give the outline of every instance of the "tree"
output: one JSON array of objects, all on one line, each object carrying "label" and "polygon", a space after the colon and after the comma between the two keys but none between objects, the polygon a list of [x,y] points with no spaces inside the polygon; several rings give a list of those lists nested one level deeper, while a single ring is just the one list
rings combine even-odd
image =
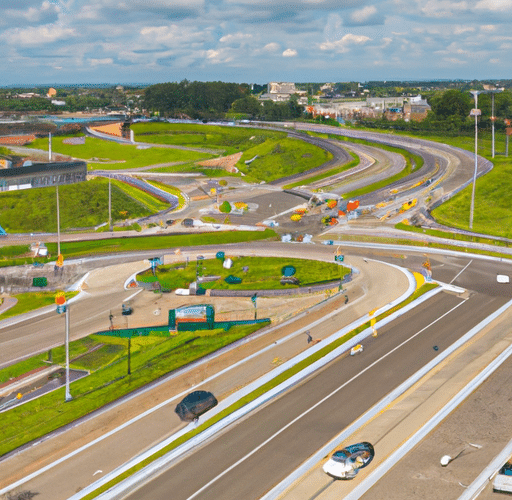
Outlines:
[{"label": "tree", "polygon": [[430,103],[433,112],[438,119],[446,119],[450,117],[457,117],[464,119],[468,116],[472,107],[472,97],[469,93],[465,93],[458,90],[449,90],[444,92],[439,96],[433,97]]}]

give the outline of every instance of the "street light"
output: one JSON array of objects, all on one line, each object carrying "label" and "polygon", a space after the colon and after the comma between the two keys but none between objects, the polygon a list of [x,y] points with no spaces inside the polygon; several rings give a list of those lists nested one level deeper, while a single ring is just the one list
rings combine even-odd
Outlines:
[{"label": "street light", "polygon": [[495,122],[496,118],[494,114],[494,97],[496,93],[499,93],[503,91],[502,89],[492,89],[494,90],[489,90],[485,92],[491,94],[491,98],[492,108],[491,112],[492,134],[492,158],[496,157],[495,156]]},{"label": "street light", "polygon": [[475,116],[475,159],[473,180],[472,191],[471,203],[470,208],[470,213],[469,228],[472,229],[473,223],[474,204],[475,192],[475,188],[477,172],[478,159],[477,155],[478,143],[478,116],[481,115],[481,111],[478,108],[478,94],[486,92],[484,91],[474,90],[470,91],[473,95],[475,103],[475,108],[471,110],[470,116]]}]

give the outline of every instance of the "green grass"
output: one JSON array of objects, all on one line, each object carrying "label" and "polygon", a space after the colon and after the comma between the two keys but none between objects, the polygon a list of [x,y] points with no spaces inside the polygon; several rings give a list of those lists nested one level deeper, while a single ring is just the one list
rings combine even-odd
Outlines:
[{"label": "green grass", "polygon": [[[186,332],[165,339],[161,337],[141,339],[133,339],[131,351],[131,375],[127,375],[127,339],[96,335],[70,343],[70,359],[82,355],[72,367],[91,369],[91,374],[72,383],[70,389],[73,399],[65,403],[64,388],[54,391],[2,414],[3,431],[0,438],[0,456],[19,447],[85,415],[172,371],[252,333],[263,325],[234,326],[227,332],[222,329],[204,332]],[[64,347],[52,350],[54,363],[62,363],[64,358]],[[100,347],[95,356],[85,354],[96,346]],[[40,356],[30,363],[46,365]],[[0,370],[0,379],[7,375]]]},{"label": "green grass", "polygon": [[[316,146],[297,139],[286,138],[276,141],[268,141],[245,151],[237,165],[240,171],[250,178],[268,182],[295,174],[304,172],[308,170],[319,166],[333,158],[332,154]],[[259,156],[247,166],[244,162],[255,157]]]},{"label": "green grass", "polygon": [[[479,154],[492,161],[494,165],[493,169],[483,177],[477,178],[475,192],[474,216],[472,231],[479,233],[512,239],[512,212],[510,202],[510,194],[512,187],[512,157],[496,156],[492,160],[491,155],[491,141],[486,138],[480,140],[479,149]],[[437,222],[449,226],[469,230],[469,219],[471,199],[472,184],[436,209],[432,213]],[[457,139],[447,138],[446,143],[474,151],[474,141],[471,148],[469,138],[461,138]]]},{"label": "green grass", "polygon": [[[114,238],[103,240],[90,240],[67,242],[61,242],[61,252],[66,258],[103,254],[110,254],[114,252],[126,252],[140,250],[155,250],[202,245],[216,245],[263,240],[277,240],[277,234],[270,228],[263,231],[229,231],[214,233],[207,233],[183,235],[137,236],[132,237]],[[28,246],[13,246],[1,247],[3,252],[10,255],[10,258],[0,259],[0,267],[30,264],[34,261],[45,263],[55,259],[57,252],[57,243],[47,243],[49,255],[47,258],[39,257],[35,259],[31,257],[15,255],[18,250],[22,255],[28,251]]]},{"label": "green grass", "polygon": [[178,198],[179,202],[178,206],[177,206],[176,210],[183,208],[185,206],[186,202],[185,198],[182,192],[177,188],[164,183],[152,180],[145,180],[150,184],[169,193],[174,195]]},{"label": "green grass", "polygon": [[389,146],[385,145],[372,143],[367,141],[355,140],[351,138],[345,138],[343,141],[359,143],[372,146],[402,155],[405,159],[406,165],[402,171],[395,175],[383,180],[362,188],[345,193],[341,196],[346,199],[355,199],[363,195],[377,190],[387,186],[405,177],[418,170],[422,167],[424,162],[422,157],[412,153],[404,149]]},{"label": "green grass", "polygon": [[[199,267],[195,262],[189,263],[185,269],[175,269],[181,265],[161,266],[157,269],[156,277],[163,287],[169,289],[188,288],[189,284],[196,279],[196,269],[200,269],[203,276],[220,276],[220,280],[202,283],[202,288],[250,290],[255,289],[261,290],[273,289],[297,288],[297,286],[310,286],[316,284],[340,279],[350,272],[351,270],[337,264],[303,259],[286,259],[270,257],[232,257],[233,264],[230,269],[223,268],[222,261],[218,259],[207,259],[199,262]],[[296,269],[294,276],[300,280],[300,285],[282,285],[280,281],[282,274],[282,268],[286,265],[293,265]],[[223,278],[232,275],[242,278],[242,283],[235,285],[226,283]],[[141,281],[154,280],[152,271],[148,270],[138,275],[137,279]],[[244,266],[248,268],[247,272],[243,271]]]},{"label": "green grass", "polygon": [[157,198],[152,195],[133,186],[116,180],[112,180],[112,185],[117,187],[122,190],[141,205],[146,207],[152,212],[158,212],[169,208],[171,206],[169,204]]},{"label": "green grass", "polygon": [[172,124],[171,123],[138,123],[131,126],[137,141],[142,142],[149,142],[159,144],[168,144],[198,148],[218,149],[227,155],[242,151],[269,140],[274,140],[286,137],[286,132],[247,128],[188,124]]},{"label": "green grass", "polygon": [[[71,145],[61,143],[66,136],[52,138],[52,152],[86,160],[88,164],[88,169],[104,169],[115,170],[133,168],[137,168],[165,163],[197,161],[212,158],[211,154],[172,148],[163,148],[153,147],[145,149],[138,149],[136,145],[123,144],[91,137],[87,137],[84,145]],[[38,149],[48,150],[48,137],[34,140],[30,147]]]},{"label": "green grass", "polygon": [[344,165],[343,166],[334,168],[320,174],[305,178],[301,180],[291,184],[284,186],[284,189],[292,189],[292,188],[304,185],[308,185],[349,170],[354,167],[358,165],[360,161],[359,157],[354,153],[350,151],[347,151],[353,159]]},{"label": "green grass", "polygon": [[[0,192],[0,218],[2,227],[9,233],[26,232],[57,232],[57,224],[56,215],[57,211],[56,192],[56,187],[45,187],[13,192]],[[103,178],[96,178],[91,180],[79,183],[59,186],[60,225],[62,230],[77,228],[93,227],[102,223],[108,221],[108,180]],[[135,188],[120,182],[112,180],[112,217],[114,222],[129,218],[144,217],[169,206]]]},{"label": "green grass", "polygon": [[[55,296],[61,290],[56,290],[54,291],[50,291],[30,292],[12,295],[18,300],[16,305],[0,314],[0,320],[1,320],[31,311],[43,307],[51,305],[55,305]],[[68,300],[78,294],[78,292],[64,292],[66,299]]]}]

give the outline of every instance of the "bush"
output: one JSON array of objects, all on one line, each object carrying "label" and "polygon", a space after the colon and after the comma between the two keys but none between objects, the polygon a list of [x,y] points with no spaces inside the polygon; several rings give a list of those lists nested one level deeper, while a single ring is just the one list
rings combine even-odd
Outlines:
[{"label": "bush", "polygon": [[220,206],[219,208],[220,212],[225,213],[230,213],[231,211],[231,205],[228,201],[224,201]]}]

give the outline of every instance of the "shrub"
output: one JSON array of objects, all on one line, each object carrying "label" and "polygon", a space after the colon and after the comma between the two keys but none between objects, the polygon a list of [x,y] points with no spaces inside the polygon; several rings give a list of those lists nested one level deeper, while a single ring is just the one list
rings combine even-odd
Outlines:
[{"label": "shrub", "polygon": [[220,206],[219,208],[220,212],[225,213],[230,213],[231,211],[231,205],[228,201],[224,201]]}]

